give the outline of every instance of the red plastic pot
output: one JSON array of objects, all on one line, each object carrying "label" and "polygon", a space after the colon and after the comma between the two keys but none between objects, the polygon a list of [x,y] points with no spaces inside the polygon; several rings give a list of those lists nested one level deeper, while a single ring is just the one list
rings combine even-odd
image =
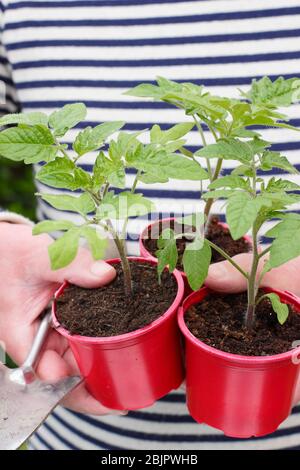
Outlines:
[{"label": "red plastic pot", "polygon": [[[181,274],[175,270],[173,274],[178,286],[178,291],[174,301],[167,311],[149,325],[130,333],[111,337],[88,337],[77,335],[72,335],[60,325],[55,315],[56,309],[55,301],[53,305],[53,320],[58,332],[67,338],[87,387],[90,393],[105,406],[112,409],[125,410],[132,410],[149,406],[172,390],[178,388],[184,379],[180,333],[177,324],[177,310],[182,300],[184,292],[184,285]],[[130,259],[136,262],[156,265],[156,261],[137,257]],[[56,293],[55,298],[59,297],[68,286],[65,282]],[[118,259],[107,261],[112,264],[120,263]]]},{"label": "red plastic pot", "polygon": [[[156,260],[156,258],[149,252],[145,246],[144,241],[148,236],[149,230],[151,230],[151,233],[155,235],[159,232],[159,223],[166,224],[167,227],[171,224],[169,223],[177,219],[175,218],[163,218],[165,219],[158,220],[147,226],[142,232],[139,239],[139,245],[140,255],[145,258],[150,258],[148,259]],[[181,272],[184,281],[185,287],[185,298],[193,292],[188,282],[186,274],[183,272]],[[250,236],[247,235],[243,238],[252,246],[252,240]],[[228,229],[228,225],[225,223],[219,222],[220,226],[224,228]]]},{"label": "red plastic pot", "polygon": [[[191,306],[200,302],[205,298],[210,291],[205,287],[190,295],[179,309],[178,314],[179,327],[185,338],[186,359],[186,382],[187,404],[190,414],[197,422],[206,424],[223,431],[225,435],[238,438],[248,438],[254,436],[261,436],[273,433],[288,416],[291,410],[300,369],[299,360],[294,360],[300,352],[300,348],[294,349],[282,354],[271,356],[259,357],[243,356],[223,352],[207,345],[199,340],[190,332],[185,323],[184,317],[185,313]],[[284,303],[292,304],[300,312],[300,299],[291,293],[265,289],[269,292],[276,292]]]}]

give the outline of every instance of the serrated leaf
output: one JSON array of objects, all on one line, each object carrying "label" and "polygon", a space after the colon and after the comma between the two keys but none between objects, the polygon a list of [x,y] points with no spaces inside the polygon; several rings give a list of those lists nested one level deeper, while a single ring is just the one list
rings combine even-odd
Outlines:
[{"label": "serrated leaf", "polygon": [[300,190],[300,186],[297,184],[291,181],[282,179],[277,179],[273,176],[269,181],[266,188],[266,191],[272,192],[279,191],[293,191]]},{"label": "serrated leaf", "polygon": [[85,119],[87,112],[86,107],[84,103],[76,103],[72,104],[68,104],[59,110],[55,111],[50,115],[49,120],[49,125],[53,130],[56,136],[60,137],[64,135],[70,129],[76,126],[77,124]]},{"label": "serrated leaf", "polygon": [[175,235],[173,229],[165,229],[161,234],[158,240],[158,245],[159,249],[156,253],[158,260],[158,266],[157,266],[159,278],[167,265],[170,272],[173,272],[176,267],[178,259],[178,253],[176,243]]},{"label": "serrated leaf", "polygon": [[270,259],[269,261],[272,268],[277,267],[289,261],[290,260],[300,256],[300,220],[291,218],[292,219],[284,219],[277,225],[267,232],[266,236],[268,237],[275,238],[271,246],[270,255]]},{"label": "serrated leaf", "polygon": [[88,226],[84,226],[86,227],[82,227],[80,232],[81,234],[87,241],[93,257],[95,261],[96,260],[103,259],[105,254],[105,250],[106,250],[108,244],[108,240],[106,236],[105,238],[102,232],[102,234],[98,232],[96,228]]},{"label": "serrated leaf", "polygon": [[248,181],[238,176],[230,175],[229,176],[221,177],[216,180],[209,185],[209,189],[228,188],[235,189],[252,190]]},{"label": "serrated leaf", "polygon": [[274,82],[268,77],[264,77],[259,80],[254,79],[252,82],[251,88],[247,95],[254,105],[259,107],[263,106],[270,107],[277,107],[290,106],[294,102],[299,100],[300,80],[296,77],[288,79],[284,79],[284,77],[278,77]]},{"label": "serrated leaf", "polygon": [[161,91],[160,88],[154,85],[145,83],[144,84],[140,84],[137,86],[123,93],[125,95],[133,96],[138,97],[145,97],[149,98],[160,99],[164,92]]},{"label": "serrated leaf", "polygon": [[198,290],[204,282],[208,274],[208,271],[211,260],[211,248],[206,239],[196,238],[193,242],[188,244],[185,249],[183,256],[183,263],[184,271],[187,276],[190,287],[194,290]]},{"label": "serrated leaf", "polygon": [[226,199],[232,196],[232,195],[236,193],[232,190],[222,189],[224,190],[212,190],[208,191],[202,195],[202,197],[204,200],[213,199],[218,199],[222,198]]},{"label": "serrated leaf", "polygon": [[82,215],[85,215],[94,211],[95,207],[95,203],[91,197],[87,192],[79,196],[63,195],[40,194],[41,198],[45,201],[49,203],[53,208],[60,210],[74,212],[78,213]]},{"label": "serrated leaf", "polygon": [[288,306],[284,303],[281,302],[279,297],[277,294],[273,293],[268,293],[270,294],[266,294],[266,297],[270,299],[273,309],[277,316],[278,322],[282,325],[285,323],[288,318],[289,314],[289,310]]},{"label": "serrated leaf", "polygon": [[118,159],[112,160],[108,157],[101,151],[97,157],[94,165],[93,172],[93,177],[94,189],[98,189],[107,181],[113,186],[119,188],[125,188],[125,170],[124,166],[123,161]]},{"label": "serrated leaf", "polygon": [[107,122],[99,125],[93,128],[89,127],[86,128],[78,134],[73,145],[74,151],[80,156],[92,151],[99,149],[104,143],[107,138],[120,129],[126,124],[122,121],[117,121],[115,122]]},{"label": "serrated leaf", "polygon": [[246,234],[253,224],[258,214],[260,207],[257,202],[256,198],[254,199],[248,194],[244,192],[236,193],[230,197],[227,204],[226,217],[227,222],[229,226],[231,235],[234,240],[236,240],[240,238]]},{"label": "serrated leaf", "polygon": [[214,144],[207,145],[198,151],[194,155],[207,158],[220,158],[228,160],[235,160],[239,161],[243,163],[247,163],[252,160],[254,154],[251,145],[238,139],[230,139],[226,140],[221,140]]},{"label": "serrated leaf", "polygon": [[148,184],[165,183],[169,181],[169,178],[158,174],[158,172],[154,174],[148,172],[139,176],[139,181],[144,182],[142,183]]},{"label": "serrated leaf", "polygon": [[147,148],[139,154],[136,157],[131,163],[133,167],[146,173],[150,173],[153,177],[157,175],[158,179],[171,178],[183,180],[203,180],[208,178],[207,172],[195,161],[175,153],[170,154],[163,150],[158,150],[147,145]]},{"label": "serrated leaf", "polygon": [[57,231],[68,230],[74,227],[74,223],[70,221],[64,220],[55,221],[53,220],[48,220],[40,222],[34,226],[33,231],[32,230],[33,235],[37,235],[45,233],[49,233]]},{"label": "serrated leaf", "polygon": [[269,171],[273,169],[274,168],[279,168],[288,172],[292,174],[297,174],[299,173],[297,169],[290,163],[286,157],[281,155],[279,152],[271,151],[268,151],[264,152],[261,158],[261,164],[260,168],[265,171]]},{"label": "serrated leaf", "polygon": [[157,127],[153,126],[156,128],[152,131],[151,139],[151,142],[162,144],[165,144],[169,142],[172,142],[186,135],[195,125],[193,122],[188,122],[184,123],[180,123],[170,128],[165,131],[158,131]]},{"label": "serrated leaf", "polygon": [[56,147],[54,145],[54,139],[50,131],[46,126],[36,125],[31,127],[14,127],[6,129],[0,133],[0,155],[14,161],[24,161],[24,163],[29,164],[43,162],[49,162],[55,158],[57,151]]},{"label": "serrated leaf", "polygon": [[104,197],[102,203],[98,209],[97,214],[100,219],[124,219],[128,217],[133,217],[145,215],[149,213],[154,211],[155,207],[153,203],[149,199],[144,198],[142,194],[133,194],[129,192],[125,191],[117,195],[116,195],[111,191]]},{"label": "serrated leaf", "polygon": [[20,124],[33,125],[42,125],[47,126],[48,122],[48,116],[45,114],[41,112],[32,112],[30,113],[26,113],[8,114],[0,118],[0,126],[4,126],[9,125],[16,124],[16,125]]},{"label": "serrated leaf", "polygon": [[51,263],[51,269],[56,270],[61,269],[69,265],[75,258],[77,254],[79,245],[80,231],[78,227],[71,229],[59,238],[49,246],[48,250]]},{"label": "serrated leaf", "polygon": [[78,189],[87,189],[91,187],[92,183],[91,177],[87,172],[80,168],[76,167],[75,163],[66,157],[57,157],[55,160],[43,166],[37,174],[36,177],[42,183],[55,188],[61,188],[68,189],[74,191]]}]

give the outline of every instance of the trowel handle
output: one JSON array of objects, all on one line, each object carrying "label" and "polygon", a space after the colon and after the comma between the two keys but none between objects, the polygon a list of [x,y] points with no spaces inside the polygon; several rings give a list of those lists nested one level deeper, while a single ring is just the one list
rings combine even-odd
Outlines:
[{"label": "trowel handle", "polygon": [[30,351],[22,366],[22,370],[33,369],[35,366],[40,352],[44,343],[45,339],[51,328],[51,307],[48,307],[43,317],[42,318],[36,334]]}]

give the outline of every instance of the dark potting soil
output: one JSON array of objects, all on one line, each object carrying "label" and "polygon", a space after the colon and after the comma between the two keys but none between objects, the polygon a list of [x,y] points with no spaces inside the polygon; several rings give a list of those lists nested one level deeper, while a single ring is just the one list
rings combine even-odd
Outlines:
[{"label": "dark potting soil", "polygon": [[71,333],[91,337],[106,337],[118,335],[134,331],[151,323],[163,314],[170,306],[176,297],[177,289],[177,283],[173,276],[167,272],[163,272],[161,284],[158,284],[157,271],[154,265],[131,263],[133,290],[132,296],[124,296],[123,273],[120,265],[116,265],[117,275],[113,282],[106,286],[96,289],[89,289],[70,285],[57,301],[57,318],[61,325]]},{"label": "dark potting soil", "polygon": [[[237,240],[233,240],[228,229],[219,225],[219,218],[216,216],[212,216],[206,234],[206,238],[218,246],[231,256],[241,253],[250,252],[250,244],[245,239],[241,238]],[[182,258],[186,244],[191,242],[186,238],[184,237],[176,241],[179,256],[178,257],[177,268],[182,270]],[[150,253],[155,256],[158,249],[157,244],[157,239],[150,239],[151,231],[149,228],[148,237],[144,242],[145,246]],[[212,249],[212,264],[224,260],[223,256],[216,251]],[[175,225],[174,221],[170,221],[170,228],[174,229]],[[163,229],[162,222],[159,225],[159,233],[161,233]]]},{"label": "dark potting soil", "polygon": [[268,299],[263,299],[257,308],[256,321],[253,330],[249,331],[244,325],[244,321],[247,304],[247,293],[226,295],[222,294],[210,294],[199,303],[193,306],[186,312],[185,317],[186,324],[188,328],[194,336],[206,344],[220,350],[230,353],[248,356],[266,356],[279,354],[287,351],[292,348],[292,343],[300,339],[300,315],[296,313],[293,307],[289,306],[290,313],[287,321],[282,325],[280,325]]}]

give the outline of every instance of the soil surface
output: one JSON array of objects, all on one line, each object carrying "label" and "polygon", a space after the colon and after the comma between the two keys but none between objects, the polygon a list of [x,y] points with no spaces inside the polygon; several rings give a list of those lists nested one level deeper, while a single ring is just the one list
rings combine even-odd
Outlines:
[{"label": "soil surface", "polygon": [[[217,245],[231,257],[240,253],[250,252],[251,247],[245,239],[241,238],[237,240],[233,240],[228,229],[223,227],[219,223],[219,218],[216,216],[212,216],[206,234],[206,238]],[[191,242],[186,238],[181,238],[176,241],[179,256],[178,257],[177,268],[182,270],[182,258],[186,244]],[[158,249],[157,244],[157,239],[146,238],[144,242],[145,246],[150,253],[155,257]],[[216,251],[212,249],[212,264],[224,260],[223,256]],[[170,228],[174,229],[177,224],[172,221],[170,223]],[[165,228],[160,222],[159,227],[159,234]],[[151,234],[151,230],[149,230],[148,235],[150,238]],[[178,223],[177,227],[181,227]]]},{"label": "soil surface", "polygon": [[222,294],[210,294],[198,304],[191,307],[185,314],[185,320],[188,328],[192,334],[203,342],[217,349],[230,353],[248,356],[263,356],[274,355],[285,352],[292,349],[292,343],[300,339],[300,315],[296,313],[293,307],[289,306],[290,313],[287,321],[282,325],[280,325],[270,303],[269,299],[263,299],[257,308],[256,318],[256,322],[252,331],[247,330],[244,325],[244,321],[247,303],[247,293],[226,295]]},{"label": "soil surface", "polygon": [[116,265],[117,275],[114,281],[108,285],[97,289],[88,289],[70,285],[57,301],[57,309],[56,316],[61,325],[71,333],[91,337],[106,337],[118,335],[134,331],[149,324],[165,313],[175,299],[177,292],[177,284],[175,278],[167,272],[163,273],[160,286],[158,283],[156,266],[145,264],[130,263],[132,272],[133,288],[132,296],[124,296],[123,273],[120,265]]}]

